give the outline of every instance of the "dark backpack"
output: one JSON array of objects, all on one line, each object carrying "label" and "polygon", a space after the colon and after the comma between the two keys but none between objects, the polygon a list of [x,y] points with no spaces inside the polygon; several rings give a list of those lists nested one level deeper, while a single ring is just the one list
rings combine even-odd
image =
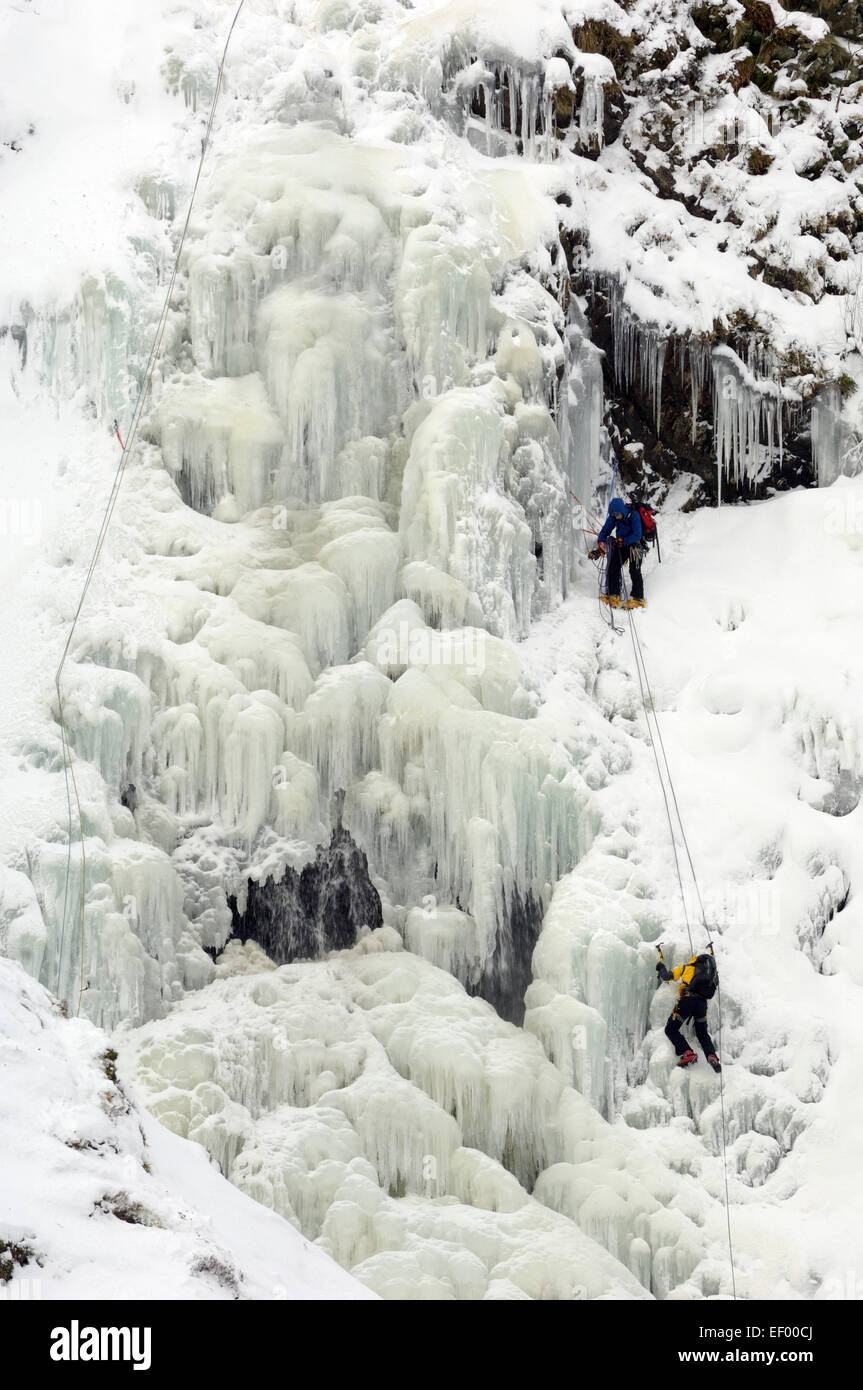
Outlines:
[{"label": "dark backpack", "polygon": [[709,954],[700,954],[695,959],[693,976],[686,988],[687,992],[696,994],[706,999],[712,998],[716,991],[718,983],[718,972],[714,957]]}]

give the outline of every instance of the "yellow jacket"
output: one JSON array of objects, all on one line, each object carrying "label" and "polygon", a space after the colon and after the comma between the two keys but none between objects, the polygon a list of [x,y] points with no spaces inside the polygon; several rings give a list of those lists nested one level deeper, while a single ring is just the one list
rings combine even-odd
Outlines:
[{"label": "yellow jacket", "polygon": [[691,982],[695,973],[695,962],[697,959],[697,953],[684,965],[676,967],[669,972],[671,980],[675,981],[680,980],[680,986],[678,992],[678,997],[681,997],[685,992],[687,987]]}]

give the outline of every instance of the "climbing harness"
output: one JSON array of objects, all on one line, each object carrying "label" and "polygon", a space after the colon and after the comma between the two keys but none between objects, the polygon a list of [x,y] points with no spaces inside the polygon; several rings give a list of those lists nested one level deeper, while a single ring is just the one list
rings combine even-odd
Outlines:
[{"label": "climbing harness", "polygon": [[114,421],[114,432],[121,446],[122,451],[79,599],[55,676],[55,681],[63,756],[69,829],[69,835],[55,992],[59,997],[70,884],[73,827],[70,788],[70,776],[77,811],[81,850],[81,942],[79,991],[76,1017],[79,1013],[84,990],[84,942],[86,895],[86,855],[81,804],[72,758],[72,749],[64,713],[61,678],[85,599],[104,545],[128,462],[133,450],[165,331],[182,253],[207,151],[209,147],[230,41],[245,0],[239,0],[225,41],[197,171],[167,290],[145,368],[144,377],[132,415],[125,445],[120,434],[118,422]]}]

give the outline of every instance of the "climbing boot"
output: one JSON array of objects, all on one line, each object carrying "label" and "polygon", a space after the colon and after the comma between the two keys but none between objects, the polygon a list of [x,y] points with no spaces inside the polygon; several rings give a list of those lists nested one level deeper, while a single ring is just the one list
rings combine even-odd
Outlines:
[{"label": "climbing boot", "polygon": [[696,1062],[697,1058],[696,1054],[692,1049],[688,1049],[677,1061],[677,1065],[682,1068],[684,1068]]},{"label": "climbing boot", "polygon": [[722,1069],[719,1061],[716,1055],[711,1053],[707,1057],[707,1061],[708,1063],[716,1073],[720,1073]]},{"label": "climbing boot", "polygon": [[626,610],[631,610],[641,608],[646,608],[646,603],[645,599],[628,598],[621,606]]},{"label": "climbing boot", "polygon": [[600,597],[600,601],[615,609],[620,607],[621,603],[619,595],[603,594]]}]

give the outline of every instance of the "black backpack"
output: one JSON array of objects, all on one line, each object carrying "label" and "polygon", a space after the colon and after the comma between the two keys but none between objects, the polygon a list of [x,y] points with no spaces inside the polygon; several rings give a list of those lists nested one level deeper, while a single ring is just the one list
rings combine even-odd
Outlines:
[{"label": "black backpack", "polygon": [[695,959],[693,976],[686,988],[687,992],[696,994],[706,999],[712,998],[716,991],[718,983],[718,971],[714,957],[710,954],[700,954]]}]

